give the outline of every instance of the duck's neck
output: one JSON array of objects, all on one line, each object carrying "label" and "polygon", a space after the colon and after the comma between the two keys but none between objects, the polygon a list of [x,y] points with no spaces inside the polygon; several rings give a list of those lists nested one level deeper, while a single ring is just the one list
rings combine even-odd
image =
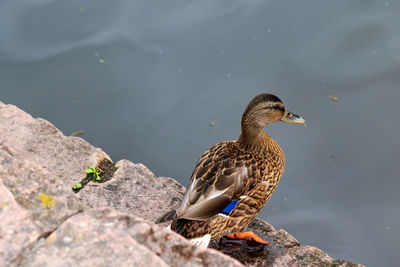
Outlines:
[{"label": "duck's neck", "polygon": [[238,139],[238,145],[244,149],[253,153],[265,155],[270,152],[274,151],[279,153],[279,154],[283,153],[279,146],[262,128],[250,127],[247,125],[242,125],[242,132]]}]

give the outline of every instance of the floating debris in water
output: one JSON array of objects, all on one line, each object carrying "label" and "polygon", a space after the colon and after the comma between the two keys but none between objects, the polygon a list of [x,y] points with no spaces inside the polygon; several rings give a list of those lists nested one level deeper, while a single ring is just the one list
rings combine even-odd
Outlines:
[{"label": "floating debris in water", "polygon": [[98,62],[102,64],[103,63],[108,63],[103,59],[99,59],[99,61]]},{"label": "floating debris in water", "polygon": [[329,99],[335,101],[339,101],[339,98],[336,96],[330,95],[332,96],[328,96]]},{"label": "floating debris in water", "polygon": [[211,127],[212,127],[216,125],[216,119],[214,119],[210,121],[209,124]]},{"label": "floating debris in water", "polygon": [[70,136],[78,136],[84,133],[84,131],[82,130],[78,130],[70,134]]}]

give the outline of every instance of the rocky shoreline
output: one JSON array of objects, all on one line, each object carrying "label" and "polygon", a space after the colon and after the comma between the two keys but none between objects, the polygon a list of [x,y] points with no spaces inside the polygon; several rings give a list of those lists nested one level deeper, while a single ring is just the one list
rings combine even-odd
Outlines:
[{"label": "rocky shoreline", "polygon": [[[93,147],[80,137],[66,136],[48,121],[38,118],[36,119],[13,105],[7,105],[0,103],[0,266],[214,266],[363,266],[347,261],[334,259],[318,248],[302,245],[292,236],[284,230],[277,230],[267,222],[257,219],[248,227],[270,242],[266,247],[255,247],[249,243],[237,243],[224,239],[212,243],[209,249],[196,247],[179,235],[153,223],[159,215],[173,208],[177,208],[186,189],[172,178],[156,177],[144,164],[135,164],[126,160],[120,160],[114,164],[108,155],[100,149]],[[71,187],[88,177],[84,170],[93,165],[97,166],[105,160],[112,163],[113,169],[109,178],[97,182],[91,181],[76,194]]]}]

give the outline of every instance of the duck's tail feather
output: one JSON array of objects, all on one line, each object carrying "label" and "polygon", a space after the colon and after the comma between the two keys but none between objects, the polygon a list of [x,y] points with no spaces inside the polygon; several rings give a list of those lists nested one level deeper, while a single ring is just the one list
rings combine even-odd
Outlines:
[{"label": "duck's tail feather", "polygon": [[[167,221],[172,220],[171,224],[166,227],[167,229],[172,230],[179,234],[182,234],[182,229],[183,231],[185,224],[190,220],[184,219],[177,219],[176,216],[176,212],[174,211],[170,211],[157,220],[156,223],[161,223]],[[209,244],[211,239],[211,235],[210,234],[206,234],[204,235],[199,237],[188,239],[191,243],[197,246],[204,247],[208,247]]]},{"label": "duck's tail feather", "polygon": [[211,235],[210,234],[206,234],[206,235],[200,237],[189,239],[189,241],[193,244],[197,246],[204,247],[208,247],[209,244],[211,239]]},{"label": "duck's tail feather", "polygon": [[155,223],[157,224],[167,222],[172,220],[176,218],[177,215],[176,210],[172,210],[162,216],[158,219],[157,219]]}]

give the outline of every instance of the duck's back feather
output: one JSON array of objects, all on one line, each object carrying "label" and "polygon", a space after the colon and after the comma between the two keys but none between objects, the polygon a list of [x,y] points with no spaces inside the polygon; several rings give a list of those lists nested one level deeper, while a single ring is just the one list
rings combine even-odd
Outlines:
[{"label": "duck's back feather", "polygon": [[[192,220],[205,220],[221,212],[231,201],[239,199],[243,193],[250,185],[254,180],[246,164],[251,155],[247,155],[240,151],[235,142],[222,142],[217,144],[205,152],[198,161],[191,177],[191,183],[185,195],[181,205],[177,212],[177,217]],[[243,153],[242,157],[237,157],[239,153]]]}]

